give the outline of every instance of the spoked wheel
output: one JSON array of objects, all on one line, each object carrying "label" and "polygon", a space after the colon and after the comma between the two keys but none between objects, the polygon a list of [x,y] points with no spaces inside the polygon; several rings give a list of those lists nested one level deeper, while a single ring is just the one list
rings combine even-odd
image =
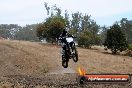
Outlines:
[{"label": "spoked wheel", "polygon": [[65,68],[69,67],[68,66],[68,61],[62,61],[62,66]]},{"label": "spoked wheel", "polygon": [[64,57],[62,55],[62,66],[65,68],[69,67],[68,66],[68,60]]},{"label": "spoked wheel", "polygon": [[77,48],[74,48],[73,53],[73,61],[76,62],[78,61],[78,53],[76,49]]}]

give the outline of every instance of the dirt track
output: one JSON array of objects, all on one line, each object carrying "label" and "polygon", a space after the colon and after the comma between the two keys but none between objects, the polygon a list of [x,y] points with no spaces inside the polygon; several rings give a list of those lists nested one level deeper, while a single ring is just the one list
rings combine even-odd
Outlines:
[{"label": "dirt track", "polygon": [[[121,73],[123,74],[128,73],[132,73],[132,58],[127,56],[113,55],[106,53],[103,49],[99,48],[87,49],[78,48],[79,56],[79,61],[76,63],[73,62],[73,60],[70,60],[68,69],[64,69],[61,65],[61,59],[60,48],[59,46],[43,44],[39,43],[31,42],[20,41],[0,40],[0,72],[1,80],[0,82],[2,86],[6,83],[2,84],[3,81],[9,81],[9,83],[13,83],[10,85],[18,84],[25,86],[31,87],[33,83],[34,84],[37,83],[38,87],[48,87],[51,85],[50,87],[77,87],[82,87],[80,86],[79,86],[76,80],[79,66],[85,69],[87,73]],[[105,86],[109,88],[110,87],[111,88],[111,86],[106,84],[107,85],[94,85],[94,87],[91,83],[91,86],[84,86],[89,88],[96,87],[101,87]],[[123,83],[122,85],[111,85],[117,87],[119,87],[117,86],[124,88],[124,87]],[[131,86],[126,85],[128,86],[126,88],[131,87]],[[43,85],[38,85],[41,84]]]},{"label": "dirt track", "polygon": [[20,88],[132,88],[132,85],[130,83],[126,84],[125,83],[119,84],[90,84],[86,83],[82,85],[78,83],[77,77],[79,76],[77,74],[73,74],[69,73],[71,74],[59,74],[61,75],[55,74],[46,74],[42,77],[37,77],[22,75],[12,75],[4,77],[2,78],[5,80],[1,80],[0,86],[1,84],[2,88],[15,88],[13,87]]}]

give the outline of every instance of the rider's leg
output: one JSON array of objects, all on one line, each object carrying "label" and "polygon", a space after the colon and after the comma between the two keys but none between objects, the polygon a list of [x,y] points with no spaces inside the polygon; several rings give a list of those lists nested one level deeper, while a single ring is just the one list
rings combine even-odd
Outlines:
[{"label": "rider's leg", "polygon": [[62,61],[66,60],[65,59],[65,46],[63,42],[62,46],[61,51],[62,49]]},{"label": "rider's leg", "polygon": [[71,42],[70,45],[71,54],[73,54],[73,42]]},{"label": "rider's leg", "polygon": [[62,50],[61,48],[62,52],[62,55],[66,54],[65,53],[65,45],[66,44],[62,43]]}]

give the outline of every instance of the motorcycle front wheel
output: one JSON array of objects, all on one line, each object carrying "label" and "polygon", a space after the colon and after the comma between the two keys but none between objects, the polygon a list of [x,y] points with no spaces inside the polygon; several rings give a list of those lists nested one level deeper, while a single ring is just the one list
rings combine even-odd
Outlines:
[{"label": "motorcycle front wheel", "polygon": [[74,62],[77,62],[78,60],[78,52],[76,48],[74,48],[73,59]]}]

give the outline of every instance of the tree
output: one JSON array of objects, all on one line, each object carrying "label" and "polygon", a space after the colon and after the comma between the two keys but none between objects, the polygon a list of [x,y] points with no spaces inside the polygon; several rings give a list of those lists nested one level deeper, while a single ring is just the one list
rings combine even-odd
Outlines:
[{"label": "tree", "polygon": [[78,12],[75,13],[73,13],[72,16],[71,24],[71,28],[75,29],[77,32],[80,32],[80,28],[81,30],[80,25],[82,17],[82,14]]},{"label": "tree", "polygon": [[68,22],[69,17],[68,16],[68,12],[65,12],[65,19],[62,15],[61,17],[61,9],[59,8],[55,5],[51,7],[48,6],[48,3],[43,4],[45,5],[45,8],[47,12],[47,16],[48,14],[49,16],[50,17],[46,18],[45,22],[42,23],[38,25],[37,30],[37,37],[38,35],[39,39],[46,38],[46,39],[48,42],[52,42],[52,43],[56,42],[56,38],[57,40],[60,35],[62,31],[65,27],[66,24],[70,24]]},{"label": "tree", "polygon": [[47,10],[47,15],[49,15],[50,11],[49,13],[50,9],[50,6],[49,8],[48,3],[45,2],[44,4],[45,6],[46,12]]},{"label": "tree", "polygon": [[0,37],[6,38],[10,38],[11,37],[10,30],[8,29],[0,29]]},{"label": "tree", "polygon": [[[91,34],[92,32],[93,38],[92,36],[93,45],[98,45],[95,43],[98,42],[97,37],[98,36],[99,28],[99,27],[94,20],[91,20],[90,29]],[[96,40],[97,40],[97,41],[96,41]]]},{"label": "tree", "polygon": [[81,47],[87,48],[91,48],[92,44],[92,35],[88,30],[86,31],[81,32],[79,37],[78,40],[78,45]]},{"label": "tree", "polygon": [[15,39],[15,35],[17,31],[21,30],[23,28],[20,26],[17,25],[19,24],[1,24],[0,27],[0,37],[6,38]]},{"label": "tree", "polygon": [[66,24],[69,28],[70,26],[69,15],[67,10],[65,10],[65,16]]},{"label": "tree", "polygon": [[56,42],[56,38],[57,40],[62,31],[65,27],[66,23],[66,20],[61,16],[53,16],[48,18],[47,17],[46,22],[43,23],[38,25],[37,30],[37,35],[40,39],[44,38],[48,38],[46,39],[50,42],[51,40],[52,43]]},{"label": "tree", "polygon": [[90,17],[92,17],[86,14],[83,16],[82,17],[82,18],[81,22],[82,20],[81,25],[81,29],[84,30],[89,30],[90,28],[90,24],[91,20]]},{"label": "tree", "polygon": [[104,25],[105,26],[101,27],[100,31],[101,41],[102,45],[105,41],[106,37],[108,28]]},{"label": "tree", "polygon": [[32,25],[27,25],[20,30],[15,33],[15,39],[20,40],[25,40],[28,41],[26,40],[31,41],[38,41],[38,39],[36,35],[36,25],[34,24]]},{"label": "tree", "polygon": [[47,36],[48,35],[47,32],[48,31],[45,24],[43,23],[39,23],[41,24],[38,24],[36,29],[38,30],[36,30],[37,36],[39,39],[40,40],[41,40]]},{"label": "tree", "polygon": [[132,44],[132,21],[127,20],[127,18],[122,18],[120,22],[121,28],[124,33],[125,33],[127,40],[129,43],[130,44]]},{"label": "tree", "polygon": [[61,17],[55,16],[54,16],[48,24],[48,29],[47,27],[48,31],[47,30],[48,34],[48,37],[51,39],[52,43],[57,39],[59,38],[59,36],[65,27],[66,23],[64,18],[60,16]]},{"label": "tree", "polygon": [[107,35],[104,45],[106,48],[111,49],[111,50],[113,54],[118,54],[116,53],[121,52],[127,49],[128,46],[125,35],[121,30],[121,28],[118,24],[114,24],[112,27],[111,26],[109,30],[107,30]]},{"label": "tree", "polygon": [[[83,41],[85,42],[84,46],[88,45],[88,47],[94,44],[99,44],[100,38],[101,37],[97,34],[98,32],[99,26],[97,25],[95,21],[90,18],[91,16],[86,14],[84,15],[81,13],[80,12],[72,13],[70,17],[67,10],[66,9],[63,17],[61,13],[62,12],[60,8],[59,8],[55,5],[51,7],[48,6],[48,3],[45,3],[45,8],[47,12],[47,16],[48,14],[49,16],[44,23],[41,24],[43,25],[38,26],[37,31],[37,36],[41,38],[45,37],[50,41],[53,43],[59,36],[62,31],[62,29],[64,29],[66,25],[69,27],[69,32],[73,34],[75,36],[77,36],[77,40],[80,40],[77,42],[82,43],[80,42],[84,40],[83,39],[87,41],[88,42]],[[71,20],[70,18],[71,16]]]}]

